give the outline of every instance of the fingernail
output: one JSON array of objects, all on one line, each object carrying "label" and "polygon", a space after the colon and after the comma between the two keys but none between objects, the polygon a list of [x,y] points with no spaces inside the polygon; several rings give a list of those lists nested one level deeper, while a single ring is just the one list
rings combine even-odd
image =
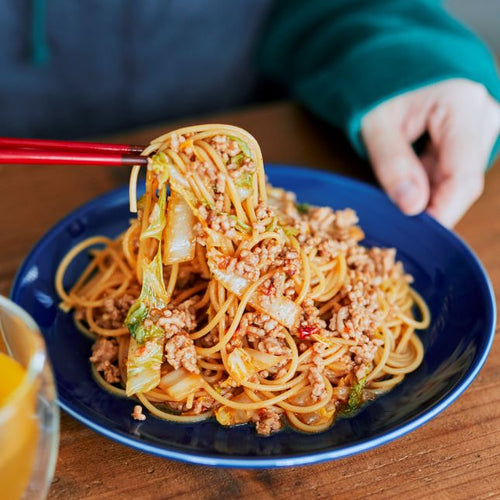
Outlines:
[{"label": "fingernail", "polygon": [[398,184],[392,193],[391,196],[393,200],[405,213],[412,214],[419,213],[414,209],[418,204],[420,194],[417,186],[409,179],[405,179]]}]

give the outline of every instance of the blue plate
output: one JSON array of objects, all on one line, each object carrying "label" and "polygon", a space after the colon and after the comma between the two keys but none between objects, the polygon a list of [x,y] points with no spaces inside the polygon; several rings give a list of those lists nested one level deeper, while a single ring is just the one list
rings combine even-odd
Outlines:
[{"label": "blue plate", "polygon": [[[340,208],[351,207],[356,210],[366,234],[365,244],[396,247],[405,267],[415,278],[415,285],[430,306],[433,324],[421,335],[425,348],[425,357],[421,367],[391,392],[368,405],[355,418],[338,420],[332,428],[320,434],[309,435],[287,430],[267,438],[257,436],[252,427],[223,428],[213,421],[190,425],[170,423],[149,416],[143,423],[130,418],[135,401],[114,396],[101,389],[92,378],[88,358],[92,343],[76,330],[71,317],[57,309],[58,300],[53,284],[56,268],[66,252],[83,239],[93,235],[116,236],[126,228],[129,220],[127,187],[123,187],[86,204],[69,215],[49,231],[33,249],[18,272],[11,294],[13,300],[29,312],[39,324],[47,343],[57,382],[60,406],[71,415],[99,433],[140,450],[173,459],[199,464],[234,467],[271,467],[294,466],[341,458],[371,449],[402,436],[429,421],[449,405],[468,387],[484,364],[493,339],[496,312],[493,293],[485,271],[470,249],[455,235],[426,215],[410,218],[402,215],[380,190],[368,185],[332,174],[288,166],[269,166],[267,170],[271,183],[296,192],[300,201]],[[83,254],[68,271],[68,284],[75,280],[88,260]]]}]

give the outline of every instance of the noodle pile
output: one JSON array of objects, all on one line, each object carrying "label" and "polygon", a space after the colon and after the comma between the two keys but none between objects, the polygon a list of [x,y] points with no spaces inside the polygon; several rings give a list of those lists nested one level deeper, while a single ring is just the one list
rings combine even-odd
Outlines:
[{"label": "noodle pile", "polygon": [[[66,311],[73,309],[77,328],[96,339],[91,359],[95,377],[102,386],[116,394],[136,397],[153,416],[177,422],[193,422],[215,417],[222,426],[254,422],[258,434],[269,435],[287,424],[303,432],[318,432],[329,428],[336,417],[354,414],[365,401],[391,389],[419,366],[423,357],[422,343],[414,331],[428,327],[430,316],[426,304],[410,285],[411,278],[395,258],[395,249],[365,248],[358,243],[363,237],[355,212],[298,204],[293,193],[267,185],[259,146],[253,137],[240,128],[224,125],[203,125],[180,129],[153,140],[142,154],[149,157],[145,196],[135,200],[139,166],[132,170],[130,186],[131,210],[138,214],[124,234],[113,240],[99,235],[81,242],[65,256],[56,274],[56,287]],[[92,260],[68,293],[63,284],[65,272],[75,257],[87,249]],[[139,404],[132,417],[145,419]]]}]

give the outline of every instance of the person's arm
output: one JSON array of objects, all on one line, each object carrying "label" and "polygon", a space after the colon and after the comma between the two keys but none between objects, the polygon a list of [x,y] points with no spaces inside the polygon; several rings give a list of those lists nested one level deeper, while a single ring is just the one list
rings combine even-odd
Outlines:
[{"label": "person's arm", "polygon": [[[380,182],[402,209],[411,214],[426,208],[447,225],[452,225],[461,214],[458,206],[450,216],[432,208],[442,205],[442,200],[433,199],[438,192],[433,185],[440,182],[439,176],[429,175],[429,171],[413,154],[411,143],[427,130],[437,149],[449,146],[449,142],[437,140],[439,126],[429,130],[428,124],[438,106],[430,107],[421,124],[409,133],[405,128],[414,107],[422,105],[422,100],[413,99],[416,89],[429,88],[432,95],[425,100],[440,103],[449,92],[433,85],[444,80],[466,83],[453,88],[455,99],[450,120],[461,120],[460,101],[475,100],[482,111],[491,109],[488,137],[483,143],[483,150],[476,155],[482,166],[474,168],[481,175],[500,125],[495,100],[500,100],[500,84],[493,59],[487,49],[477,37],[448,15],[436,0],[286,0],[279,3],[269,24],[260,54],[260,63],[265,74],[289,87],[293,95],[319,116],[345,131],[356,150],[361,154],[368,152]],[[413,162],[418,173],[410,170],[410,181],[415,180],[421,192],[416,204],[400,203],[396,192],[398,186],[391,180],[402,170],[387,164],[386,160],[392,156],[404,163]],[[477,95],[479,86],[470,87],[469,82],[477,82],[485,87],[483,108]],[[372,146],[385,132],[394,138],[385,142],[383,148]],[[441,177],[453,175],[453,166],[448,166]],[[473,120],[480,121],[480,113],[473,113]],[[462,212],[471,200],[463,201]],[[398,106],[388,105],[398,99]],[[442,169],[435,160],[435,169]],[[393,116],[396,111],[401,114],[397,118]],[[472,119],[470,113],[463,118]],[[447,154],[451,159],[457,154]]]}]

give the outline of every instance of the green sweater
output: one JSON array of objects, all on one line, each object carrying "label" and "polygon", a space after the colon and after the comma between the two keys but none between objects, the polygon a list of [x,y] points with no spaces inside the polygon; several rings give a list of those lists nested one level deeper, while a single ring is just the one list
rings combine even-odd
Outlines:
[{"label": "green sweater", "polygon": [[[385,100],[416,88],[450,78],[464,78],[484,84],[492,96],[500,101],[500,84],[493,57],[484,44],[471,32],[447,14],[437,0],[280,0],[267,29],[260,53],[260,64],[266,74],[291,89],[293,95],[315,113],[332,124],[343,129],[358,152],[364,155],[364,148],[360,134],[361,120],[366,113]],[[500,145],[498,140],[495,149]]]},{"label": "green sweater", "polygon": [[[361,117],[379,102],[404,91],[446,78],[463,77],[484,83],[496,98],[500,98],[500,85],[491,55],[475,36],[447,15],[437,0],[149,0],[109,0],[98,2],[99,8],[89,9],[87,3],[64,0],[11,1],[0,2],[0,135],[64,138],[89,136],[231,107],[248,101],[252,98],[259,69],[280,82],[308,107],[331,123],[344,129],[359,152],[364,152],[359,133]],[[261,41],[260,68],[255,67],[256,49]]]}]

